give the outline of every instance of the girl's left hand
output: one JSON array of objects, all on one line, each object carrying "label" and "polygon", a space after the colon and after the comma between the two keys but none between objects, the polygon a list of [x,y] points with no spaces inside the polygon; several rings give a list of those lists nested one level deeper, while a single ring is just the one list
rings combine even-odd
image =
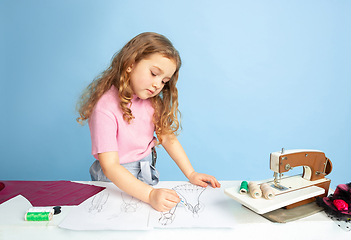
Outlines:
[{"label": "girl's left hand", "polygon": [[207,187],[209,182],[214,188],[218,188],[221,186],[220,184],[214,176],[208,175],[209,174],[198,173],[194,171],[194,172],[191,173],[188,178],[191,183],[202,187]]}]

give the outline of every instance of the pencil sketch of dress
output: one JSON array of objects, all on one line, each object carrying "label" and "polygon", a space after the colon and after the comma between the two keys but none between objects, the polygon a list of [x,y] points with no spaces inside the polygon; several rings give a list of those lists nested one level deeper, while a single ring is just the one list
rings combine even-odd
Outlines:
[{"label": "pencil sketch of dress", "polygon": [[101,193],[96,195],[95,195],[91,201],[90,205],[89,205],[87,210],[90,214],[90,216],[92,219],[95,215],[95,214],[99,213],[103,211],[105,207],[105,205],[109,197],[109,193]]},{"label": "pencil sketch of dress", "polygon": [[167,212],[163,212],[161,213],[161,217],[159,219],[159,223],[162,225],[166,225],[171,224],[174,220],[175,216],[175,212],[177,208],[178,204],[176,206]]},{"label": "pencil sketch of dress", "polygon": [[142,204],[141,200],[135,198],[127,193],[121,192],[121,198],[123,202],[122,203],[120,208],[120,212],[117,213],[110,216],[109,216],[108,220],[113,219],[119,217],[121,213],[134,213],[138,211],[139,211],[142,206]]},{"label": "pencil sketch of dress", "polygon": [[132,213],[136,212],[141,208],[142,204],[141,205],[141,200],[135,198],[128,194],[122,192],[121,195],[121,199],[122,197],[123,202],[121,206],[121,211],[123,212]]},{"label": "pencil sketch of dress", "polygon": [[[186,211],[191,213],[194,218],[198,218],[199,216],[199,212],[204,211],[202,210],[206,207],[205,206],[204,204],[200,202],[200,197],[206,188],[191,184],[183,184],[185,185],[180,185],[173,188],[172,189],[176,191],[182,202],[184,203]],[[159,219],[159,223],[163,225],[167,225],[172,223],[174,221],[175,217],[175,213],[179,204],[179,203],[173,208],[167,212],[161,213],[161,217]]]}]

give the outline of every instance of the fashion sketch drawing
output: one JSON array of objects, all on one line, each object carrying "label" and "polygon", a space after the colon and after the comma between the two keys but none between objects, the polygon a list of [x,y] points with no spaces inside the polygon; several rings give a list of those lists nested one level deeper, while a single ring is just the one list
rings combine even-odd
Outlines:
[{"label": "fashion sketch drawing", "polygon": [[191,214],[193,218],[197,218],[199,217],[199,213],[204,210],[205,206],[200,200],[201,195],[204,191],[206,188],[198,186],[191,184],[185,184],[183,185],[179,185],[173,188],[172,189],[176,191],[180,198],[182,203],[179,203],[173,208],[167,212],[165,212],[161,213],[161,217],[159,219],[159,223],[162,225],[166,225],[170,224],[174,221],[176,214],[175,214],[179,205],[179,204],[184,205],[185,211]]}]

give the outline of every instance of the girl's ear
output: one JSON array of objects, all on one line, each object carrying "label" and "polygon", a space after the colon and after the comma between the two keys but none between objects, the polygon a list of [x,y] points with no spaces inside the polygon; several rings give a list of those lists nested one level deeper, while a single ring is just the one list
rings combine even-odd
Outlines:
[{"label": "girl's ear", "polygon": [[132,71],[133,65],[133,64],[129,67],[128,67],[126,71],[128,72],[126,73],[130,73]]}]

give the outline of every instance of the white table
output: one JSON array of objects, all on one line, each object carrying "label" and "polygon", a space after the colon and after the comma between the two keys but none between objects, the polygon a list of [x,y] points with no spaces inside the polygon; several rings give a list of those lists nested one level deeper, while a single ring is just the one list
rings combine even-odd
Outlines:
[{"label": "white table", "polygon": [[[49,240],[62,239],[66,240],[73,239],[96,240],[101,239],[105,240],[114,239],[178,239],[212,239],[218,240],[242,238],[249,239],[282,239],[286,240],[293,239],[310,239],[351,239],[351,232],[347,232],[338,227],[335,222],[328,218],[324,211],[302,219],[284,224],[277,223],[273,223],[259,215],[244,207],[239,203],[228,197],[227,201],[233,201],[232,208],[228,209],[236,220],[237,224],[233,229],[208,228],[184,229],[155,229],[148,231],[75,231],[64,229],[57,227],[60,223],[73,207],[63,206],[61,214],[55,216],[53,220],[49,222],[22,222],[8,220],[0,213],[0,240],[16,240],[45,239]],[[240,181],[221,181],[223,191],[227,188],[237,185]],[[89,182],[81,182],[103,186],[105,183]],[[24,219],[21,213],[20,218]]]}]

